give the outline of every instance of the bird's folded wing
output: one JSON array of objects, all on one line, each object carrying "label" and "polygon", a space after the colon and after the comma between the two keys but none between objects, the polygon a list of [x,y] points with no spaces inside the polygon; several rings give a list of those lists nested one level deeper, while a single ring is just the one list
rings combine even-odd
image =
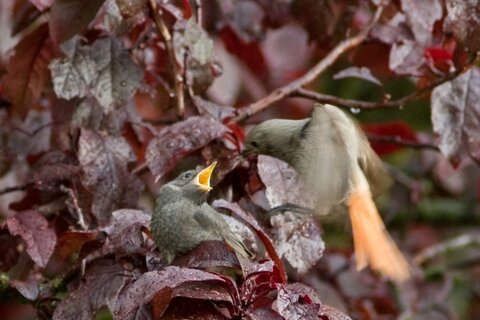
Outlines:
[{"label": "bird's folded wing", "polygon": [[217,212],[214,208],[207,204],[203,204],[200,208],[194,215],[194,219],[205,229],[216,233],[220,236],[239,254],[244,258],[248,258],[252,257],[252,253],[247,249],[243,243],[231,230],[226,222],[223,218],[221,214]]},{"label": "bird's folded wing", "polygon": [[350,189],[350,177],[357,160],[358,140],[355,126],[345,113],[338,108],[330,105],[317,105],[314,109],[311,120],[302,133],[303,139],[298,160],[298,170],[306,185],[314,194],[316,205],[317,214],[328,214],[332,208],[346,197]]}]

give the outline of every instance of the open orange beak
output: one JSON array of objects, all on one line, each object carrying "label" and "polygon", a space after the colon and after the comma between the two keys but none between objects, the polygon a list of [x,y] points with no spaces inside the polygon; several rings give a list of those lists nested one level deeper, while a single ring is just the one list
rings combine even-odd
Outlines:
[{"label": "open orange beak", "polygon": [[197,176],[195,182],[201,189],[207,192],[209,192],[212,188],[210,185],[210,179],[213,171],[217,163],[217,161],[215,161],[209,166],[201,171]]}]

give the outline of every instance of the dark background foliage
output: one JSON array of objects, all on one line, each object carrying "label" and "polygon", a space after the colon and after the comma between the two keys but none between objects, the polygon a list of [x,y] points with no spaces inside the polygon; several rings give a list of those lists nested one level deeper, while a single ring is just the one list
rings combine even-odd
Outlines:
[{"label": "dark background foliage", "polygon": [[[480,74],[476,53],[480,48],[480,3],[476,0],[343,0],[335,1],[321,0],[177,0],[6,0],[0,2],[0,309],[3,319],[110,319],[194,318],[199,319],[349,319],[480,319],[480,232],[479,228],[480,98]],[[307,216],[289,213],[268,217],[264,211],[280,204],[301,199],[294,171],[283,163],[268,157],[239,164],[236,160],[249,126],[269,118],[300,118],[308,116],[314,101],[339,105],[359,119],[374,149],[387,163],[395,183],[378,204],[388,228],[415,269],[415,280],[398,286],[369,271],[355,272],[348,225],[321,225]],[[184,169],[207,164],[219,160],[214,178],[213,205],[226,214],[230,226],[257,255],[256,261],[238,261],[222,243],[205,243],[167,267],[149,234],[150,214],[158,187]],[[214,267],[229,270],[227,274],[205,271]]]}]

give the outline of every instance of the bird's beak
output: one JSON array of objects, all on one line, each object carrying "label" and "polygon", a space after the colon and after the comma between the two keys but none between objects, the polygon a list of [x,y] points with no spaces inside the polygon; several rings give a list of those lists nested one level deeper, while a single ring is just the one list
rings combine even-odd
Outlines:
[{"label": "bird's beak", "polygon": [[211,165],[199,172],[196,178],[195,183],[196,184],[203,190],[207,192],[209,192],[212,188],[210,185],[210,179],[213,171],[217,163],[217,161],[216,161],[211,164]]}]

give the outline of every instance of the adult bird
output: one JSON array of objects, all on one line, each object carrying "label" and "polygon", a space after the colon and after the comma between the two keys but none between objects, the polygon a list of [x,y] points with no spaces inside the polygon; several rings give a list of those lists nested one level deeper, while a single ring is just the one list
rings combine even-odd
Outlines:
[{"label": "adult bird", "polygon": [[214,240],[223,240],[240,255],[247,258],[252,255],[239,238],[232,232],[220,213],[210,206],[206,201],[208,193],[211,189],[210,184],[210,178],[216,162],[204,169],[190,170],[182,173],[172,181],[162,186],[157,197],[151,221],[151,228],[154,239],[159,249],[170,264],[174,258],[190,251],[205,241]]},{"label": "adult bird", "polygon": [[382,162],[373,150],[363,132],[349,116],[337,107],[328,104],[324,105],[316,104],[310,118],[298,120],[273,119],[262,122],[251,130],[246,136],[244,155],[253,154],[262,154],[272,156],[287,162],[296,170],[314,199],[314,212],[317,217],[325,217],[338,211],[339,204],[347,203],[352,228],[357,270],[362,269],[368,265],[393,280],[401,282],[411,277],[411,268],[386,229],[372,198],[382,192],[387,184],[386,173]]}]

